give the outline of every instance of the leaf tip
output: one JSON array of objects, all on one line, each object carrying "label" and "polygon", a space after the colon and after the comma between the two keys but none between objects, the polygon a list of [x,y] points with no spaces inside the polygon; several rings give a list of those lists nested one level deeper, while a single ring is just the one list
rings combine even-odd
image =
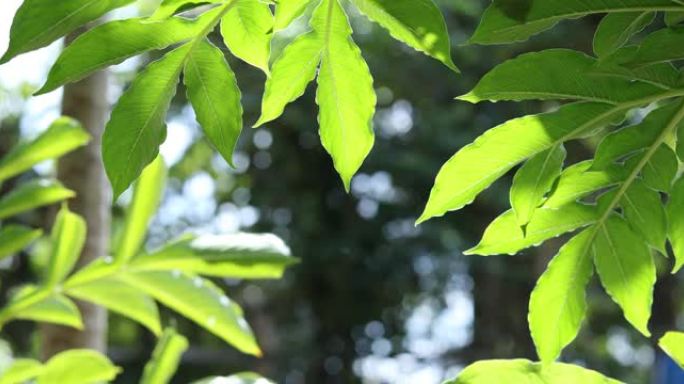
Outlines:
[{"label": "leaf tip", "polygon": [[475,104],[482,100],[472,92],[469,92],[469,93],[459,96],[455,98],[456,100],[468,102],[474,104]]}]

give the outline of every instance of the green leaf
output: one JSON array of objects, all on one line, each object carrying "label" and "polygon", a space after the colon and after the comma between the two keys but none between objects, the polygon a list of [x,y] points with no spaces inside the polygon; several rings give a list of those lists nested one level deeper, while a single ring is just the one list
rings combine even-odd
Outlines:
[{"label": "green leaf", "polygon": [[275,21],[274,30],[277,32],[286,29],[292,22],[303,14],[308,6],[311,2],[311,0],[278,0],[275,10]]},{"label": "green leaf", "polygon": [[[418,222],[423,222],[433,217],[441,216],[450,211],[458,210],[472,202],[477,195],[519,163],[539,153],[608,123],[616,114],[616,110],[607,105],[594,103],[579,103],[566,105],[553,112],[514,119],[490,130],[454,155],[440,170],[425,210]],[[514,147],[509,143],[518,143]]]},{"label": "green leaf", "polygon": [[648,36],[639,44],[638,49],[632,51],[622,63],[629,67],[642,67],[654,64],[674,61],[684,59],[684,48],[680,43],[684,35],[684,30],[680,29],[676,29],[664,28],[653,33]]},{"label": "green leaf", "polygon": [[627,68],[608,61],[597,63],[596,67],[588,75],[609,76],[617,77],[633,81],[638,81],[653,85],[662,89],[669,90],[677,87],[679,79],[679,71],[674,67],[672,63],[662,63],[636,68]]},{"label": "green leaf", "polygon": [[276,119],[282,114],[286,106],[303,95],[307,86],[315,77],[322,56],[324,42],[317,33],[306,33],[296,38],[292,43],[287,46],[273,64],[271,76],[267,79],[262,104],[261,116],[255,126],[259,126]]},{"label": "green leaf", "polygon": [[409,46],[438,60],[454,71],[459,72],[451,57],[451,46],[446,24],[441,12],[432,0],[351,0],[356,7],[369,18],[388,30],[393,37]]},{"label": "green leaf", "polygon": [[66,291],[68,295],[78,299],[91,302],[111,310],[139,323],[147,328],[156,335],[161,334],[161,328],[158,309],[154,301],[148,296],[118,279],[113,278],[103,278],[86,283],[72,286],[67,286]]},{"label": "green leaf", "polygon": [[205,235],[194,239],[184,240],[170,245],[148,255],[140,256],[132,261],[131,268],[137,270],[180,270],[197,274],[239,279],[245,279],[280,278],[286,268],[296,263],[296,259],[290,256],[290,250],[280,238],[269,234],[261,235],[241,233],[221,236]]},{"label": "green leaf", "polygon": [[514,178],[510,193],[511,206],[516,215],[518,225],[522,227],[528,224],[533,216],[535,211],[542,203],[545,195],[552,187],[555,181],[561,173],[566,154],[565,149],[561,143],[549,149],[534,156],[529,160],[519,169]]},{"label": "green leaf", "polygon": [[316,101],[319,106],[319,115],[320,133],[323,145],[328,153],[332,156],[335,168],[340,175],[347,190],[349,190],[352,176],[358,171],[374,144],[373,117],[375,111],[376,97],[373,86],[373,79],[359,49],[351,39],[352,31],[344,11],[337,0],[322,0],[312,19],[312,27],[325,39],[318,79],[318,87]]},{"label": "green leaf", "polygon": [[152,21],[142,18],[136,18],[110,22],[96,27],[80,36],[63,51],[51,69],[46,83],[36,94],[41,94],[49,92],[67,83],[77,81],[100,69],[120,63],[129,58],[151,50],[157,50],[189,40],[199,34],[206,26],[208,20],[213,13],[209,12],[196,20],[189,20],[177,17],[159,21]]},{"label": "green leaf", "polygon": [[231,7],[221,21],[221,31],[225,44],[235,56],[260,69],[268,75],[269,71],[270,46],[274,27],[274,18],[268,4],[262,1],[254,0],[233,0]]},{"label": "green leaf", "polygon": [[602,20],[597,28],[593,43],[594,52],[597,56],[602,57],[607,56],[623,46],[636,34],[640,32],[654,21],[656,14],[655,12],[645,11],[647,12],[636,12],[614,13],[606,15]]},{"label": "green leaf", "polygon": [[662,203],[662,199],[659,193],[645,186],[643,182],[637,180],[630,185],[623,196],[621,202],[624,212],[625,217],[634,231],[642,236],[650,246],[662,253],[663,255],[667,255],[665,246],[667,234],[667,222],[666,213]]},{"label": "green leaf", "polygon": [[534,35],[549,29],[561,20],[575,18],[597,13],[614,12],[677,10],[684,10],[684,6],[672,0],[613,0],[595,1],[573,0],[527,0],[523,1],[495,0],[486,10],[478,27],[470,41],[475,44],[498,44],[523,41]]},{"label": "green leaf", "polygon": [[75,349],[63,352],[56,355],[45,364],[42,374],[38,377],[37,384],[52,384],[56,383],[65,384],[78,384],[102,382],[107,382],[113,380],[122,369],[112,364],[107,357],[96,351],[83,349]]},{"label": "green leaf", "polygon": [[0,64],[7,62],[17,55],[37,49],[48,45],[54,41],[83,25],[98,18],[108,12],[133,2],[133,0],[61,0],[57,3],[52,0],[25,0],[15,15],[10,32],[10,44],[4,55],[0,60]]},{"label": "green leaf", "polygon": [[159,147],[166,138],[166,128],[165,119],[171,100],[175,94],[180,74],[193,44],[186,44],[167,54],[161,59],[149,65],[135,80],[114,108],[103,137],[103,158],[107,174],[113,187],[115,199],[128,188],[134,180],[138,178],[144,168],[156,158],[159,152]]},{"label": "green leaf", "polygon": [[8,155],[0,160],[0,182],[17,175],[29,169],[35,165],[43,161],[59,157],[73,150],[86,144],[90,139],[89,135],[85,132],[78,122],[70,118],[63,117],[58,119],[43,133],[33,141],[16,146]]},{"label": "green leaf", "polygon": [[145,168],[137,182],[135,183],[133,197],[126,213],[124,228],[122,237],[117,249],[115,259],[117,263],[123,264],[132,258],[139,252],[147,233],[148,225],[155,214],[163,195],[164,188],[166,183],[167,169],[161,156],[158,156],[152,163]]},{"label": "green leaf", "polygon": [[188,275],[177,270],[170,272],[141,271],[125,273],[121,278],[129,284],[152,296],[163,304],[208,330],[243,352],[253,355],[260,356],[261,352],[252,332],[244,318],[240,307],[225,296],[209,281],[196,276]]},{"label": "green leaf", "polygon": [[678,111],[678,107],[677,103],[671,103],[653,111],[649,114],[638,124],[621,129],[606,136],[598,146],[592,166],[593,170],[599,170],[604,169],[613,163],[631,154],[649,147],[655,143],[661,135],[673,117]]},{"label": "green leaf", "polygon": [[[15,311],[9,310],[9,317],[16,319],[29,320],[62,325],[78,329],[83,329],[83,324],[79,310],[74,303],[65,296],[58,294],[54,294],[32,304],[20,307]],[[23,298],[33,294],[31,287],[16,299],[19,303]]]},{"label": "green leaf", "polygon": [[233,164],[233,152],[238,140],[243,125],[242,116],[243,112],[240,100],[241,96],[234,73],[226,61],[222,52],[207,40],[203,40],[193,50],[189,57],[184,70],[184,80],[187,90],[187,95],[196,113],[197,119],[207,138],[229,164]]},{"label": "green leaf", "polygon": [[0,384],[22,384],[38,376],[43,368],[41,363],[32,359],[15,359],[8,368],[0,373]]},{"label": "green leaf", "polygon": [[42,236],[42,231],[19,225],[9,225],[4,227],[0,228],[0,260],[13,255],[27,247],[30,244]]},{"label": "green leaf", "polygon": [[677,138],[676,139],[676,153],[679,159],[684,161],[684,125],[681,125],[677,131],[676,134]]},{"label": "green leaf", "polygon": [[677,157],[673,150],[666,144],[661,144],[646,164],[642,172],[642,177],[646,185],[656,190],[666,192],[670,191],[674,179],[678,170],[678,162]]},{"label": "green leaf", "polygon": [[184,10],[191,7],[199,5],[223,2],[225,0],[163,0],[155,12],[150,18],[152,20],[159,20],[171,17],[173,15],[179,11]]},{"label": "green leaf", "polygon": [[264,378],[260,375],[256,373],[250,372],[244,372],[233,375],[225,377],[210,377],[191,383],[194,384],[205,384],[220,383],[227,382],[225,383],[248,384],[276,384],[269,380]]},{"label": "green leaf", "polygon": [[586,303],[585,290],[593,272],[593,267],[590,249],[593,236],[592,230],[588,229],[576,236],[564,245],[550,263],[546,271],[541,277],[531,295],[528,318],[531,334],[536,346],[538,354],[543,362],[550,363],[558,358],[563,348],[575,339],[586,313]]},{"label": "green leaf", "polygon": [[667,26],[670,27],[674,27],[684,22],[684,12],[680,12],[675,11],[671,12],[665,12],[664,16],[664,20]]},{"label": "green leaf", "polygon": [[613,214],[596,228],[596,237],[592,246],[592,250],[597,270],[602,284],[613,299],[622,309],[627,320],[645,336],[649,337],[648,323],[651,313],[654,286],[656,279],[656,271],[654,261],[650,251],[645,243],[631,230],[626,222]]},{"label": "green leaf", "polygon": [[566,168],[562,173],[557,183],[549,197],[543,205],[547,208],[558,208],[570,203],[577,201],[590,194],[601,189],[615,185],[624,180],[627,176],[627,170],[621,165],[616,164],[602,170],[597,171],[591,170],[593,167],[593,161],[584,161]]},{"label": "green leaf", "polygon": [[481,361],[471,365],[461,372],[456,379],[443,383],[446,384],[486,384],[501,383],[578,384],[621,384],[617,381],[606,377],[597,372],[573,365],[561,363],[542,364],[520,359],[513,360],[489,360]]},{"label": "green leaf", "polygon": [[676,332],[668,332],[661,338],[659,342],[659,346],[674,360],[679,364],[682,369],[684,369],[684,333]]},{"label": "green leaf", "polygon": [[180,362],[182,354],[187,350],[189,344],[187,339],[172,328],[167,328],[164,332],[153,352],[152,359],[146,364],[140,384],[165,384],[169,382],[176,371]]},{"label": "green leaf", "polygon": [[560,99],[581,100],[614,104],[640,98],[662,92],[662,89],[652,85],[613,77],[588,76],[594,69],[596,62],[594,58],[577,51],[562,49],[550,49],[543,51],[523,54],[496,67],[483,77],[473,90],[458,99],[474,103],[480,102],[484,100],[497,101],[509,100],[516,101],[538,99]]},{"label": "green leaf", "polygon": [[4,219],[11,216],[40,207],[53,204],[75,196],[74,192],[64,187],[56,181],[48,182],[39,180],[24,184],[9,193],[0,200],[0,219]]},{"label": "green leaf", "polygon": [[680,177],[674,185],[671,192],[666,208],[668,221],[668,238],[671,243],[676,262],[673,270],[673,274],[679,271],[684,265],[684,236],[681,235],[684,233],[684,177]]},{"label": "green leaf", "polygon": [[65,207],[60,210],[57,216],[51,237],[52,247],[46,280],[46,286],[52,286],[57,285],[63,281],[71,271],[79,258],[86,238],[86,223],[81,217],[71,212]]},{"label": "green leaf", "polygon": [[599,216],[595,207],[576,203],[572,203],[556,209],[544,208],[538,209],[524,231],[520,227],[512,210],[507,211],[492,222],[486,230],[480,243],[475,247],[464,253],[468,255],[478,255],[485,256],[507,254],[512,255],[522,250],[539,244],[549,239],[591,224],[597,221]]}]

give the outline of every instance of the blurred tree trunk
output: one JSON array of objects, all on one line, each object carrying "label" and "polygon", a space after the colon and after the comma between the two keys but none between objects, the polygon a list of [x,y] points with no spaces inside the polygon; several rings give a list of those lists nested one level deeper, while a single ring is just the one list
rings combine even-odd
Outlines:
[{"label": "blurred tree trunk", "polygon": [[[92,137],[91,142],[86,146],[66,156],[59,162],[58,177],[66,186],[76,192],[77,197],[69,201],[70,209],[85,218],[88,229],[88,233],[83,251],[77,266],[77,269],[99,257],[106,255],[110,231],[110,211],[111,197],[101,157],[101,139],[108,114],[109,107],[107,102],[108,76],[107,72],[101,71],[77,83],[67,85],[64,90],[62,113],[79,120]],[[75,348],[89,348],[104,352],[106,348],[107,314],[104,309],[88,303],[77,302],[83,318],[84,330],[80,331],[70,328],[52,325],[42,325],[42,356],[46,359],[63,350]],[[81,30],[67,37],[68,43],[85,30]]]}]

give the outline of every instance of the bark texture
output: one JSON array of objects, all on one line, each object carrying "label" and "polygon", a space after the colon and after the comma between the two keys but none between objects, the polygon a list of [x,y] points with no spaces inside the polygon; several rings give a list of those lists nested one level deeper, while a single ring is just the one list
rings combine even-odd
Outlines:
[{"label": "bark texture", "polygon": [[[111,195],[101,157],[101,140],[109,109],[107,99],[108,75],[105,70],[77,83],[67,85],[64,90],[62,113],[80,121],[93,138],[88,145],[62,158],[58,166],[58,176],[61,182],[76,192],[77,197],[69,201],[69,208],[86,219],[88,231],[84,249],[77,266],[79,268],[99,257],[105,256],[108,251],[111,215]],[[84,331],[53,325],[42,325],[42,357],[46,359],[64,350],[76,348],[87,348],[105,352],[106,348],[107,322],[107,312],[102,308],[88,303],[76,302],[83,317]],[[68,36],[67,41],[73,40],[82,30]]]}]

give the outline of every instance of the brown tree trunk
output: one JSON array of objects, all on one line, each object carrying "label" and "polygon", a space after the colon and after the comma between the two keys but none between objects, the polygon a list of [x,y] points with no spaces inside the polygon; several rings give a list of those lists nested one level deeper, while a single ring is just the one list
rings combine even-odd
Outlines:
[{"label": "brown tree trunk", "polygon": [[[88,233],[83,251],[77,266],[78,268],[106,254],[108,250],[110,230],[110,218],[111,195],[101,157],[101,139],[108,114],[109,107],[107,101],[108,75],[103,70],[77,83],[67,85],[64,90],[62,113],[80,121],[93,138],[87,146],[68,155],[60,160],[58,168],[58,178],[68,187],[76,192],[77,197],[69,201],[70,209],[85,218],[88,229]],[[104,309],[88,303],[77,302],[83,318],[84,330],[80,331],[60,326],[46,325],[42,326],[42,353],[44,360],[64,350],[76,348],[89,348],[104,352],[106,349],[107,313]],[[83,30],[68,36],[67,41],[71,41]]]}]

